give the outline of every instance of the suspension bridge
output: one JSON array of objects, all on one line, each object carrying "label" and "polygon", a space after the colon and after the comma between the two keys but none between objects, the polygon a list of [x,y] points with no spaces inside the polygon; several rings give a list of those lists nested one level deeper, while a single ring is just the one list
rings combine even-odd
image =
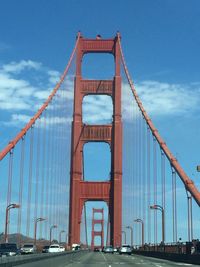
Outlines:
[{"label": "suspension bridge", "polygon": [[[118,255],[109,255],[99,254],[95,257],[88,250],[96,247],[111,246],[118,248],[123,244],[129,244],[137,252],[158,251],[174,253],[180,253],[180,243],[182,254],[186,254],[189,246],[198,250],[198,244],[199,233],[193,222],[198,220],[198,214],[200,202],[200,191],[191,179],[185,172],[160,135],[146,111],[139,97],[127,67],[121,44],[121,37],[119,33],[112,39],[104,39],[99,35],[93,39],[85,38],[78,32],[75,45],[68,63],[60,79],[48,98],[25,126],[0,152],[1,192],[0,196],[1,206],[1,243],[12,243],[14,238],[19,248],[25,243],[34,243],[38,248],[56,242],[64,244],[68,251],[75,244],[80,244],[84,250],[70,257],[71,263],[75,260],[78,265],[83,261],[87,266],[91,261],[95,267],[101,264],[108,266],[122,264],[133,266],[135,261],[142,262],[148,266],[150,261],[137,255],[128,258]],[[91,53],[107,53],[114,57],[114,77],[106,80],[94,80],[82,77],[82,59]],[[91,104],[99,95],[110,99],[112,113],[110,121],[102,123],[105,106],[103,102],[101,113],[92,115],[100,117],[100,123],[89,123],[83,111],[83,102],[88,98],[87,105]],[[103,151],[107,149],[109,153],[109,158],[103,159],[95,167],[96,173],[100,173],[105,161],[109,166],[109,174],[106,178],[94,179],[88,179],[87,175],[92,167],[86,152],[87,147],[91,142],[94,146],[92,153],[94,158],[100,151],[94,147],[104,144]],[[52,266],[59,266],[60,258],[56,257]],[[95,213],[100,213],[100,217],[95,217]],[[98,202],[102,204],[100,208]]]}]

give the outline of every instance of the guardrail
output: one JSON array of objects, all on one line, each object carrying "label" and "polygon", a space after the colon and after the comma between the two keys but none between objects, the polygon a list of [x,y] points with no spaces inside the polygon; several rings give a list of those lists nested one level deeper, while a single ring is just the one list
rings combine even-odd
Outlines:
[{"label": "guardrail", "polygon": [[80,254],[84,253],[86,250],[80,250],[78,251],[70,251],[55,253],[39,253],[35,254],[10,256],[4,257],[0,257],[0,267],[8,267],[15,266],[26,263],[43,260],[56,257],[65,256],[69,256],[69,260],[72,260],[73,258],[77,253]]},{"label": "guardrail", "polygon": [[168,253],[187,254],[200,254],[200,243],[198,239],[190,242],[163,243],[162,242],[159,244],[144,244],[144,246],[135,246],[134,249],[135,250],[150,252],[163,252]]}]

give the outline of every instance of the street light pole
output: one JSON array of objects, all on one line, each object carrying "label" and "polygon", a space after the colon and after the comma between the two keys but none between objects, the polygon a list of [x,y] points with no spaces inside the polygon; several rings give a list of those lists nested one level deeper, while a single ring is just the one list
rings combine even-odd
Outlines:
[{"label": "street light pole", "polygon": [[52,236],[52,229],[59,227],[56,225],[52,225],[50,228],[50,244],[51,246]]},{"label": "street light pole", "polygon": [[138,218],[139,219],[134,220],[134,222],[136,222],[141,223],[142,229],[142,246],[144,246],[144,221],[143,220]]},{"label": "street light pole", "polygon": [[151,206],[150,205],[150,209],[159,210],[161,211],[162,217],[162,243],[166,242],[165,241],[165,219],[164,208],[162,206],[155,204]]},{"label": "street light pole", "polygon": [[37,223],[40,222],[41,222],[47,219],[43,218],[39,217],[41,218],[36,218],[34,225],[34,244],[36,247],[37,233]]},{"label": "street light pole", "polygon": [[59,243],[61,243],[61,234],[65,232],[65,230],[61,230],[59,234]]},{"label": "street light pole", "polygon": [[122,231],[122,234],[124,234],[124,239],[126,245],[126,232],[124,231]]},{"label": "street light pole", "polygon": [[131,246],[133,246],[133,228],[130,226],[126,226],[127,229],[130,229],[131,233]]},{"label": "street light pole", "polygon": [[5,227],[5,236],[4,240],[5,238],[5,243],[8,243],[8,231],[9,217],[9,210],[11,209],[20,208],[20,205],[18,204],[11,204],[7,206],[6,211]]}]

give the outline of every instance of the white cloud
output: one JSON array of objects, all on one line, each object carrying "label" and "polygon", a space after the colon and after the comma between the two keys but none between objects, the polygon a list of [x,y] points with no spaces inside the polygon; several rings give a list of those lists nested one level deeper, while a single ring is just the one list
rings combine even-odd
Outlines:
[{"label": "white cloud", "polygon": [[[180,114],[184,115],[188,112],[192,113],[199,108],[200,100],[199,101],[200,85],[198,84],[190,84],[186,85],[165,83],[160,82],[156,81],[143,81],[136,84],[136,90],[142,102],[143,106],[146,110],[149,115],[163,116],[164,115],[175,115]],[[123,84],[123,106],[124,118],[128,119],[132,118],[133,114],[133,106],[135,103],[130,93],[130,88],[128,84]]]},{"label": "white cloud", "polygon": [[103,122],[111,123],[112,119],[113,110],[112,103],[112,99],[108,96],[100,95],[98,96],[92,95],[84,98],[83,103],[83,116],[84,122],[89,123],[100,124]]},{"label": "white cloud", "polygon": [[[28,123],[32,117],[32,116],[27,115],[23,114],[18,114],[16,113],[11,115],[11,120],[2,124],[6,125],[19,126],[24,125]],[[55,117],[47,118],[41,117],[40,122],[41,122],[40,127],[44,127],[44,123],[43,123],[45,119],[45,122],[46,126],[49,125],[69,124],[71,124],[71,118],[64,117],[60,117],[54,116]],[[38,127],[38,124],[36,124],[36,127]]]},{"label": "white cloud", "polygon": [[2,70],[7,73],[19,73],[25,69],[33,69],[37,70],[41,68],[42,64],[41,63],[30,60],[22,60],[19,62],[12,62],[8,64],[3,65]]},{"label": "white cloud", "polygon": [[50,84],[51,84],[55,85],[60,79],[60,73],[58,71],[52,70],[50,70],[47,72],[49,76],[49,80]]},{"label": "white cloud", "polygon": [[50,94],[52,90],[52,88],[48,88],[47,90],[36,91],[34,92],[34,96],[39,100],[46,100]]},{"label": "white cloud", "polygon": [[21,122],[25,124],[28,123],[31,118],[31,116],[20,114],[12,114],[12,121],[10,121],[14,123],[12,124],[21,124]]},{"label": "white cloud", "polygon": [[[33,111],[33,116],[35,112],[47,98],[51,92],[55,84],[59,81],[60,75],[58,71],[45,68],[41,63],[30,60],[22,60],[18,62],[13,62],[3,65],[0,69],[0,110],[7,110],[16,114],[16,111],[25,116],[26,116],[27,112]],[[156,81],[151,81],[147,80],[136,83],[136,89],[142,101],[144,107],[150,116],[153,115],[157,116],[181,114],[185,114],[190,113],[198,109],[200,105],[199,97],[200,87],[200,83],[193,83],[185,85],[177,84],[164,83]],[[88,123],[101,123],[105,122],[110,123],[112,119],[113,107],[111,98],[107,96],[94,96],[85,97],[83,103],[83,109],[85,121]],[[135,111],[137,112],[136,104],[128,84],[122,84],[122,109],[123,119],[128,121],[133,120]],[[68,105],[73,103],[74,91],[74,78],[70,74],[61,86],[64,90],[60,92],[59,97],[68,99]],[[26,70],[37,71],[38,75],[24,75]],[[19,115],[16,120],[24,123],[25,117]],[[11,121],[15,120],[11,115]],[[21,71],[25,71],[22,76]],[[36,80],[32,79],[36,76]]]},{"label": "white cloud", "polygon": [[[6,110],[12,112],[18,111],[20,110],[24,112],[32,110],[35,111],[39,103],[39,107],[46,100],[53,88],[55,84],[54,79],[59,76],[59,71],[49,70],[43,67],[41,63],[30,60],[22,60],[18,62],[12,62],[4,65],[0,67],[0,110]],[[31,75],[26,75],[27,70],[35,71]],[[20,72],[24,71],[23,74]]]}]

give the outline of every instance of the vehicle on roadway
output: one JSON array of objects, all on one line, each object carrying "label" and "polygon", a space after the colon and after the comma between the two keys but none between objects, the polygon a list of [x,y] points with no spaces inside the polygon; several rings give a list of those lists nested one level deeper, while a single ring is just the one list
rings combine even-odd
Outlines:
[{"label": "vehicle on roadway", "polygon": [[126,254],[131,255],[132,251],[132,249],[130,245],[122,245],[119,250],[119,254]]},{"label": "vehicle on roadway", "polygon": [[59,244],[52,244],[51,246],[50,244],[49,251],[47,252],[52,253],[60,252],[60,248]]},{"label": "vehicle on roadway", "polygon": [[118,253],[119,251],[119,247],[115,247],[113,248],[114,252],[114,253]]},{"label": "vehicle on roadway", "polygon": [[94,250],[94,252],[100,252],[100,249],[97,247],[95,247]]},{"label": "vehicle on roadway", "polygon": [[108,246],[104,247],[104,248],[103,252],[106,253],[114,253],[114,250],[112,246]]},{"label": "vehicle on roadway", "polygon": [[0,245],[0,257],[13,256],[18,255],[19,253],[19,251],[16,244],[14,243],[3,243],[1,244]]},{"label": "vehicle on roadway", "polygon": [[36,246],[33,244],[25,244],[21,247],[20,252],[22,254],[31,254],[36,253]]},{"label": "vehicle on roadway", "polygon": [[72,251],[79,250],[81,249],[80,244],[72,244]]},{"label": "vehicle on roadway", "polygon": [[61,246],[60,247],[60,252],[64,252],[65,251],[65,247]]},{"label": "vehicle on roadway", "polygon": [[48,253],[49,251],[49,247],[51,246],[44,246],[42,250],[42,253]]}]

